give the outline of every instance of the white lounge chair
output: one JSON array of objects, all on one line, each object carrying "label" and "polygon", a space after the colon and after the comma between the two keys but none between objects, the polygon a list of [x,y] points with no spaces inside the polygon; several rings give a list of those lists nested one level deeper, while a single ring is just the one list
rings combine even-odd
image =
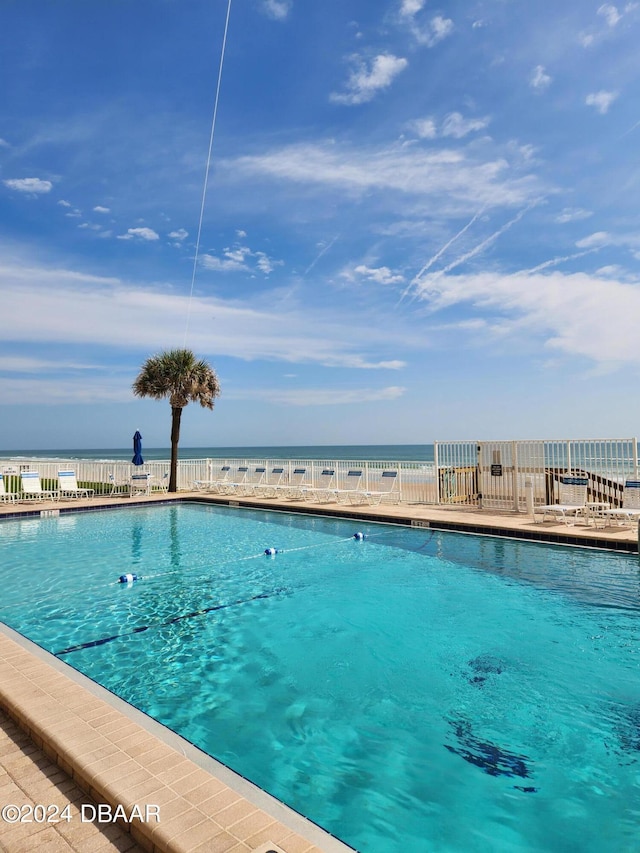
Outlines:
[{"label": "white lounge chair", "polygon": [[66,470],[62,471],[58,471],[58,476],[59,498],[90,498],[94,496],[96,490],[89,488],[79,488],[77,482],[77,477],[75,471],[71,470]]},{"label": "white lounge chair", "polygon": [[259,493],[266,480],[266,466],[258,466],[254,468],[252,472],[248,473],[242,488],[241,493],[245,496],[254,496]]},{"label": "white lounge chair", "polygon": [[313,486],[307,479],[307,469],[303,467],[295,467],[292,472],[289,481],[276,487],[276,496],[281,496],[286,499],[291,500],[300,500],[304,499],[304,494],[303,489]]},{"label": "white lounge chair", "polygon": [[220,493],[225,494],[239,494],[242,490],[246,482],[249,472],[249,466],[243,465],[238,467],[229,480],[221,485]]},{"label": "white lounge chair", "polygon": [[195,481],[194,485],[196,489],[215,493],[219,493],[226,483],[230,481],[231,477],[231,466],[227,465],[222,465],[218,470],[217,476],[211,468],[209,479]]},{"label": "white lounge chair", "polygon": [[319,503],[324,502],[337,501],[336,489],[334,488],[335,478],[335,468],[324,468],[320,473],[315,483],[311,487],[303,486],[301,490],[303,494],[303,499],[315,501]]},{"label": "white lounge chair", "polygon": [[399,503],[400,498],[398,470],[386,470],[381,472],[377,488],[367,490],[363,492],[363,501],[370,505],[380,505],[383,501]]},{"label": "white lounge chair", "polygon": [[255,494],[265,498],[272,498],[277,496],[279,490],[283,484],[285,476],[285,469],[281,466],[273,467],[265,479],[255,490]]},{"label": "white lounge chair", "polygon": [[364,493],[362,487],[363,471],[360,469],[352,469],[347,472],[346,479],[346,487],[336,489],[335,492],[337,500],[353,503],[364,502]]},{"label": "white lounge chair", "polygon": [[58,490],[43,490],[41,484],[39,473],[34,471],[24,471],[20,473],[22,489],[19,499],[22,501],[33,500],[56,500],[58,497]]},{"label": "white lounge chair", "polygon": [[5,486],[4,476],[0,472],[0,501],[7,503],[11,502],[15,502],[16,498],[16,494],[12,492],[7,492]]},{"label": "white lounge chair", "polygon": [[136,494],[142,494],[149,495],[151,491],[151,474],[147,473],[140,473],[136,474],[132,474],[130,479],[129,488],[130,496],[134,496]]},{"label": "white lounge chair", "polygon": [[576,519],[586,514],[588,478],[583,476],[563,475],[558,482],[558,503],[542,506],[534,507],[534,522],[536,515],[542,514],[541,522],[544,522],[547,516],[562,518],[567,525],[570,518]]},{"label": "white lounge chair", "polygon": [[595,519],[596,523],[602,521],[604,527],[609,522],[616,522],[620,525],[631,524],[640,520],[640,480],[635,479],[633,480],[627,480],[624,484],[621,507],[609,509],[601,510]]}]

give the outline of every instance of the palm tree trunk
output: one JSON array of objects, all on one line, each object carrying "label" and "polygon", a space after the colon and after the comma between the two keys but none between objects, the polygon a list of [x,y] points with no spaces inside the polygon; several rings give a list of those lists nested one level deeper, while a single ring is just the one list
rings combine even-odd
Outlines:
[{"label": "palm tree trunk", "polygon": [[171,449],[170,475],[168,491],[173,493],[177,491],[177,473],[178,449],[182,408],[180,407],[172,407]]}]

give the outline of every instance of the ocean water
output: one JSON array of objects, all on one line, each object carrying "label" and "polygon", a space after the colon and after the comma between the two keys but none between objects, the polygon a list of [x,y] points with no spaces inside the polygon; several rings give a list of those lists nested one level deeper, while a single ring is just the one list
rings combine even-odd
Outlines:
[{"label": "ocean water", "polygon": [[[3,522],[0,526],[0,619],[365,853],[635,853],[640,815],[640,672],[638,656],[640,597],[636,556],[358,522],[365,539],[355,540],[353,520],[310,518],[230,508],[181,505]],[[122,572],[138,574],[138,583],[118,584]],[[278,548],[276,557],[264,556],[266,545]]]},{"label": "ocean water", "polygon": [[[308,459],[390,461],[423,461],[432,462],[434,458],[434,444],[412,444],[408,445],[325,445],[303,446],[256,446],[179,448],[179,459],[226,458],[247,458]],[[0,450],[0,459],[6,458],[71,459],[104,461],[131,461],[133,447],[125,448],[54,449],[40,450],[23,449],[19,450]],[[148,448],[143,444],[143,456],[145,461],[166,460],[170,458],[170,448]]]}]

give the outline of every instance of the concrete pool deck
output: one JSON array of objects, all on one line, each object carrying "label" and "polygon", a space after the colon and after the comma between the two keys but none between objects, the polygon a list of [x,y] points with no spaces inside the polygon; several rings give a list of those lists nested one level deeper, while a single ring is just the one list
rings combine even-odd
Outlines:
[{"label": "concrete pool deck", "polygon": [[[11,804],[28,808],[34,804],[70,806],[71,820],[58,823],[10,823],[0,818],[0,849],[12,853],[37,849],[49,853],[100,853],[142,850],[174,853],[347,853],[351,848],[341,842],[48,653],[0,624],[0,764],[2,768],[0,808]],[[354,522],[380,521],[438,529],[632,552],[637,550],[637,530],[626,528],[595,529],[589,524],[534,523],[531,518],[510,513],[419,505],[352,506],[207,495],[200,492],[142,497],[0,505],[0,518],[40,517],[40,512],[91,511],[161,502],[195,500],[202,502],[354,518]],[[125,808],[126,819],[114,824],[82,819],[82,805],[91,817],[91,804]],[[160,821],[145,821],[130,813],[134,805],[160,807]]]}]

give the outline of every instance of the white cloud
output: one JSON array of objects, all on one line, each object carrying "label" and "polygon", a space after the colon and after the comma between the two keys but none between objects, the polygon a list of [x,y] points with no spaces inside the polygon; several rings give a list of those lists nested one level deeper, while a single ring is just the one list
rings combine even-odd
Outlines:
[{"label": "white cloud", "polygon": [[214,271],[222,271],[231,272],[252,270],[249,264],[250,259],[256,258],[255,267],[261,272],[266,275],[270,274],[276,266],[282,265],[283,261],[275,261],[269,258],[264,252],[252,250],[245,246],[238,246],[234,248],[225,248],[221,258],[210,254],[202,254],[201,260],[202,265],[207,269]]},{"label": "white cloud", "polygon": [[577,240],[575,245],[579,248],[599,248],[611,244],[612,240],[611,235],[606,232],[595,232],[589,236],[578,241]]},{"label": "white cloud", "polygon": [[262,8],[268,16],[275,20],[284,20],[288,15],[292,6],[292,0],[263,0]]},{"label": "white cloud", "polygon": [[21,192],[32,194],[45,194],[51,191],[53,185],[50,181],[32,177],[34,178],[12,179],[2,181],[9,188]]},{"label": "white cloud", "polygon": [[2,138],[0,138],[0,148],[3,147],[7,147],[5,148],[11,147],[9,142],[8,142]]},{"label": "white cloud", "polygon": [[420,26],[414,23],[411,30],[414,37],[418,43],[427,47],[433,47],[452,33],[454,28],[453,21],[436,14],[426,25]]},{"label": "white cloud", "polygon": [[93,211],[98,213],[105,214],[109,213],[110,212],[110,208],[98,205],[93,208]]},{"label": "white cloud", "polygon": [[620,20],[622,16],[621,16],[616,7],[610,4],[603,4],[597,9],[597,14],[604,17],[609,27],[614,27]]},{"label": "white cloud", "polygon": [[588,94],[585,100],[585,103],[590,106],[594,106],[600,114],[606,114],[609,108],[618,96],[617,92],[600,91],[600,92]]},{"label": "white cloud", "polygon": [[257,389],[240,392],[231,392],[225,396],[235,399],[257,399],[269,402],[295,406],[311,406],[356,405],[368,402],[388,401],[398,399],[406,392],[406,388],[399,386],[390,386],[380,389],[359,388],[355,389],[296,389],[292,390],[282,389]]},{"label": "white cloud", "polygon": [[59,200],[57,203],[58,205],[66,208],[70,208],[72,207],[71,203],[65,200]]},{"label": "white cloud", "polygon": [[569,222],[582,220],[590,217],[594,214],[590,211],[578,208],[565,208],[555,217],[555,221],[561,224],[565,224]]},{"label": "white cloud", "polygon": [[384,266],[376,268],[372,268],[365,265],[359,265],[354,268],[354,272],[366,279],[385,285],[402,283],[405,279],[403,275],[393,273],[388,267]]},{"label": "white cloud", "polygon": [[331,93],[330,100],[336,103],[354,105],[365,103],[373,99],[378,92],[389,87],[395,78],[408,64],[406,59],[397,57],[391,54],[379,54],[368,65],[358,57],[353,58],[356,68],[352,71],[346,85],[347,93]]},{"label": "white cloud", "polygon": [[262,175],[280,182],[284,179],[301,184],[320,185],[335,193],[363,193],[377,190],[384,193],[388,204],[390,190],[419,197],[421,203],[437,204],[442,216],[473,211],[485,204],[491,207],[523,204],[542,191],[536,177],[510,169],[508,162],[502,158],[476,160],[477,155],[460,149],[425,150],[410,146],[395,146],[388,148],[353,148],[331,144],[299,144],[251,156],[242,157],[223,163],[231,179],[240,179],[247,175]]},{"label": "white cloud", "polygon": [[188,237],[188,233],[185,229],[181,228],[173,231],[168,234],[168,237],[175,240],[182,241]]},{"label": "white cloud", "polygon": [[159,240],[159,234],[152,229],[147,227],[140,227],[136,228],[129,228],[126,234],[118,235],[118,239],[125,240],[129,240],[137,238],[144,241],[154,241]]},{"label": "white cloud", "polygon": [[204,268],[213,271],[225,271],[229,272],[242,271],[248,271],[249,267],[244,263],[243,259],[238,257],[236,252],[234,257],[232,253],[227,253],[221,258],[205,253],[201,255],[200,261]]},{"label": "white cloud", "polygon": [[443,122],[441,132],[443,137],[452,137],[458,139],[462,138],[471,133],[485,128],[490,123],[490,119],[486,117],[481,119],[465,119],[459,112],[452,112],[446,116]]},{"label": "white cloud", "polygon": [[402,0],[400,11],[401,16],[406,17],[413,17],[424,7],[426,0]]},{"label": "white cloud", "polygon": [[581,273],[567,274],[556,271],[549,273],[522,273],[502,275],[491,272],[465,275],[441,276],[434,272],[420,282],[420,296],[435,311],[453,306],[469,306],[475,318],[486,319],[486,329],[497,337],[517,335],[523,342],[528,334],[534,340],[540,338],[544,347],[570,355],[584,357],[595,363],[611,366],[626,364],[640,365],[640,340],[637,334],[637,318],[640,314],[640,287],[636,284]]},{"label": "white cloud", "polygon": [[552,79],[545,71],[544,65],[537,65],[530,78],[530,84],[533,89],[540,90],[546,89],[552,81]]},{"label": "white cloud", "polygon": [[410,127],[415,131],[419,138],[428,139],[433,139],[437,137],[438,133],[436,122],[431,118],[426,118],[422,119],[417,119],[410,123]]},{"label": "white cloud", "polygon": [[[208,356],[223,355],[244,360],[263,359],[293,363],[311,363],[364,370],[399,370],[405,363],[384,355],[395,346],[407,348],[407,333],[397,330],[392,320],[383,328],[381,323],[354,320],[351,316],[337,316],[333,306],[309,311],[305,304],[295,305],[290,298],[275,291],[265,294],[258,300],[254,294],[244,302],[237,298],[227,300],[212,296],[196,296],[190,301],[187,293],[177,294],[171,285],[153,290],[111,279],[35,263],[32,259],[8,262],[6,252],[0,252],[0,287],[3,293],[3,321],[6,341],[49,343],[80,347],[99,344],[109,348],[129,350],[134,347],[143,352],[183,345],[184,326],[178,319],[191,316],[189,338],[192,349]],[[422,346],[422,336],[416,344]]]}]

